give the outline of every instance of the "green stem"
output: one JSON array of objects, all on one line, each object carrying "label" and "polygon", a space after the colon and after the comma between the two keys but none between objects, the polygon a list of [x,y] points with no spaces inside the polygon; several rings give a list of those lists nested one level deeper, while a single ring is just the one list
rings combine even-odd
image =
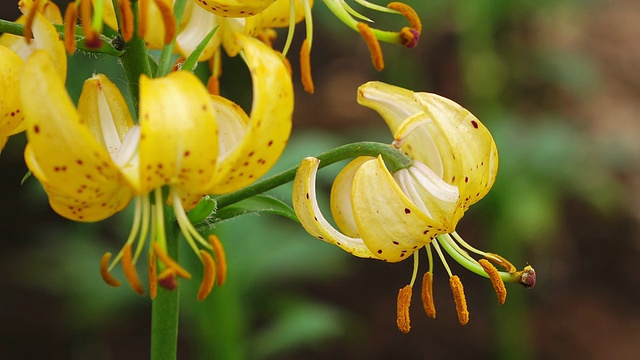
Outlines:
[{"label": "green stem", "polygon": [[[167,290],[160,286],[156,297],[152,303],[151,340],[151,360],[176,360],[177,354],[178,319],[179,317],[179,289]],[[178,261],[178,230],[174,213],[171,207],[165,205],[164,212],[164,225],[166,233],[167,254],[173,259]]]},{"label": "green stem", "polygon": [[[164,76],[169,73],[172,65],[171,61],[175,44],[175,36],[172,42],[163,47],[157,69],[156,70],[156,77],[160,77]],[[186,3],[186,0],[176,0],[174,4],[174,14],[176,22],[179,27]]]},{"label": "green stem", "polygon": [[[122,56],[124,52],[121,50],[116,48],[113,43],[113,39],[100,34],[101,44],[100,48],[93,48],[86,45],[84,36],[80,27],[75,27],[75,37],[76,47],[81,50],[88,52],[101,53],[117,57]],[[24,36],[24,25],[2,19],[0,19],[0,33],[6,33],[20,36]],[[64,29],[63,25],[58,25],[54,24],[54,26],[60,35],[64,37]]]},{"label": "green stem", "polygon": [[[339,161],[360,156],[376,156],[381,155],[389,167],[391,172],[395,172],[401,169],[407,168],[413,165],[413,160],[402,152],[391,145],[374,142],[359,142],[341,146],[319,155],[317,157],[320,161],[319,169]],[[298,165],[281,173],[260,181],[258,181],[247,187],[237,191],[215,197],[216,204],[218,209],[267,191],[289,182],[293,180],[297,171]]]},{"label": "green stem", "polygon": [[[141,75],[152,76],[146,45],[144,40],[138,36],[136,29],[131,40],[125,44],[124,53],[121,59],[122,64],[129,88],[135,114],[139,113],[139,79]],[[134,19],[138,18],[138,11],[137,0],[133,7]]]}]

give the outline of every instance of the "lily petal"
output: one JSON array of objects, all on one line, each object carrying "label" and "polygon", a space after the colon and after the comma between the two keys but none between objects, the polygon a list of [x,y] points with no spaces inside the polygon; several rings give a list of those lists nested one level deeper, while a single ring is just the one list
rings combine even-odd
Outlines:
[{"label": "lily petal", "polygon": [[[255,36],[258,32],[268,28],[277,28],[288,27],[290,22],[290,1],[295,1],[295,10],[294,23],[298,23],[305,18],[305,13],[304,0],[276,0],[275,2],[259,14],[246,18],[246,33],[251,36]],[[313,7],[313,0],[308,0],[310,4],[308,6]]]},{"label": "lily petal", "polygon": [[[245,135],[219,164],[215,176],[209,186],[209,193],[220,194],[236,190],[250,184],[266,173],[276,162],[284,149],[290,135],[292,124],[293,102],[293,88],[290,76],[281,58],[271,49],[259,41],[241,34],[236,34],[237,42],[242,46],[245,60],[252,76],[253,88],[253,101],[249,124],[244,129]],[[220,123],[229,121],[221,117]],[[226,145],[231,143],[225,140]]]},{"label": "lily petal", "polygon": [[26,125],[29,144],[25,152],[25,159],[30,170],[43,184],[50,197],[53,209],[61,215],[73,220],[84,221],[91,221],[103,219],[122,209],[131,200],[132,192],[126,185],[120,172],[105,149],[93,137],[85,122],[80,118],[48,53],[42,50],[36,50],[24,64],[19,85]]},{"label": "lily petal", "polygon": [[333,217],[340,230],[350,237],[360,237],[353,213],[351,198],[351,194],[353,182],[353,177],[362,164],[374,158],[366,156],[356,158],[352,161],[344,168],[340,172],[333,182],[330,195],[330,204]]},{"label": "lily petal", "polygon": [[380,155],[377,159],[363,163],[354,176],[352,192],[352,204],[354,216],[359,231],[366,246],[382,260],[396,262],[406,259],[409,255],[428,243],[437,235],[446,232],[440,223],[431,219],[418,208],[403,192],[387,169]]},{"label": "lily petal", "polygon": [[18,85],[18,79],[23,63],[22,59],[14,52],[10,49],[4,46],[0,45],[0,133],[0,137],[6,137],[12,134],[17,127],[23,122],[23,113],[21,113],[21,108],[19,94],[15,90]]},{"label": "lily petal", "polygon": [[193,0],[204,9],[217,15],[228,17],[246,17],[255,15],[261,12],[274,2],[276,0]]},{"label": "lily petal", "polygon": [[[182,56],[187,57],[191,54],[213,28],[221,23],[220,18],[216,15],[206,11],[199,6],[195,5],[193,1],[188,1],[185,6],[185,11],[182,21],[183,25],[178,32],[176,39],[176,49]],[[221,44],[222,34],[221,27],[216,32],[206,46],[204,50],[199,57],[198,61],[204,61],[210,59]]]},{"label": "lily petal", "polygon": [[[436,141],[440,136],[440,131],[424,113],[422,107],[414,98],[412,91],[399,87],[376,81],[371,81],[359,87],[357,98],[358,103],[373,109],[381,115],[396,138],[406,136],[403,132],[411,129],[411,134],[404,141],[401,149],[411,157],[427,165],[439,176],[443,176],[443,163],[441,150]],[[421,125],[416,127],[407,126],[407,118]]]},{"label": "lily petal", "polygon": [[347,236],[341,233],[332,226],[323,216],[319,208],[315,189],[316,175],[320,161],[316,158],[308,157],[302,161],[294,179],[292,200],[294,209],[301,224],[309,234],[319,239],[339,247],[353,255],[364,258],[378,258],[375,254],[370,251],[361,238],[356,238]]},{"label": "lily petal", "polygon": [[94,137],[111,156],[114,161],[121,169],[133,188],[139,188],[139,172],[137,166],[131,166],[130,161],[136,161],[132,155],[136,153],[138,137],[130,136],[129,141],[133,142],[133,146],[122,146],[126,136],[134,126],[133,120],[127,104],[117,86],[102,74],[97,74],[85,81],[78,103],[78,112],[80,116],[87,124]]},{"label": "lily petal", "polygon": [[496,145],[489,131],[475,116],[458,104],[448,99],[435,94],[425,93],[416,93],[415,97],[425,112],[444,135],[443,139],[447,141],[453,154],[457,154],[451,162],[446,161],[444,178],[447,182],[455,177],[451,182],[460,189],[460,205],[465,210],[486,195],[494,183],[498,167],[498,155]]},{"label": "lily petal", "polygon": [[[217,126],[209,95],[199,79],[191,73],[184,71],[178,71],[163,78],[151,79],[145,76],[140,77],[140,125],[141,129],[140,148],[140,192],[145,193],[163,185],[171,185],[180,191],[184,206],[188,209],[195,205],[200,196],[206,193],[205,186],[212,177],[216,166],[218,151]],[[188,200],[183,196],[188,188],[194,197]]]}]

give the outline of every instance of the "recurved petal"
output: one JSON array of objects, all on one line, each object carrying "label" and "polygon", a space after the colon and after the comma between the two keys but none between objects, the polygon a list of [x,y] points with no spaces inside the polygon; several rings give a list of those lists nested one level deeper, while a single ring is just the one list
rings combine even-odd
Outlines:
[{"label": "recurved petal", "polygon": [[[19,85],[29,144],[25,159],[29,168],[51,194],[67,199],[64,205],[75,208],[60,214],[75,220],[87,220],[78,213],[97,203],[102,210],[97,210],[92,219],[106,218],[122,206],[126,205],[131,197],[131,192],[124,181],[120,172],[107,153],[93,137],[86,124],[79,116],[47,52],[38,49],[24,64]],[[108,206],[114,197],[122,198],[119,205],[112,208]]]},{"label": "recurved petal", "polygon": [[334,181],[331,189],[330,200],[331,212],[338,228],[348,236],[353,237],[360,237],[353,213],[352,204],[352,193],[353,178],[356,172],[363,163],[373,159],[373,157],[363,156],[357,158],[352,161],[344,168],[340,172]]},{"label": "recurved petal", "polygon": [[193,0],[199,5],[206,10],[220,16],[231,17],[248,17],[260,13],[276,0]]},{"label": "recurved petal", "polygon": [[415,96],[425,112],[440,130],[448,144],[452,155],[450,159],[445,157],[445,172],[444,179],[459,187],[460,191],[460,205],[465,210],[486,195],[494,183],[498,167],[498,156],[496,144],[487,128],[472,114],[467,110],[453,101],[435,94],[425,93],[416,93]]},{"label": "recurved petal", "polygon": [[375,254],[370,251],[360,238],[349,237],[341,233],[332,226],[329,223],[322,214],[319,208],[315,188],[316,174],[320,162],[317,158],[307,157],[301,163],[296,175],[293,185],[293,190],[292,199],[295,212],[302,225],[308,233],[324,241],[337,246],[355,256],[366,258],[378,258]]},{"label": "recurved petal", "polygon": [[35,48],[46,50],[50,55],[57,73],[64,82],[66,80],[67,68],[67,57],[63,43],[56,29],[50,21],[46,19],[43,15],[36,13],[32,27],[33,34],[35,42]]},{"label": "recurved petal", "polygon": [[366,246],[382,260],[393,262],[404,260],[412,253],[431,241],[436,235],[446,232],[442,225],[431,219],[425,214],[411,201],[405,195],[385,166],[380,155],[377,159],[364,162],[354,176],[352,191],[352,204],[355,220],[360,234]]},{"label": "recurved petal", "polygon": [[[241,34],[236,34],[237,41],[243,48],[244,57],[251,74],[253,85],[253,101],[249,124],[245,128],[245,135],[235,145],[224,158],[220,158],[218,168],[209,188],[211,193],[220,194],[236,190],[250,184],[266,173],[279,158],[287,143],[292,128],[293,96],[293,89],[291,79],[281,58],[271,49],[259,41]],[[238,123],[236,119],[218,118],[219,123],[230,121]],[[224,140],[225,145],[232,142]]]},{"label": "recurved petal", "polygon": [[17,127],[22,123],[23,117],[18,93],[15,88],[18,86],[18,79],[23,63],[22,59],[15,53],[7,47],[0,45],[0,137],[5,137],[12,134]]},{"label": "recurved petal", "polygon": [[[247,34],[252,36],[267,28],[276,28],[289,26],[290,20],[290,0],[277,0],[263,11],[256,15],[246,18]],[[295,11],[294,22],[297,23],[303,20],[305,17],[304,1],[308,0],[295,0]],[[311,8],[313,5],[313,0],[309,0]]]},{"label": "recurved petal", "polygon": [[358,90],[358,103],[373,109],[382,116],[395,138],[402,141],[401,149],[411,157],[427,165],[440,177],[443,173],[441,146],[437,143],[440,131],[424,113],[422,107],[414,98],[412,91],[399,87],[376,81],[372,81],[361,85]]},{"label": "recurved petal", "polygon": [[[191,193],[200,194],[206,193],[205,186],[213,176],[217,160],[218,150],[218,138],[216,121],[208,92],[196,76],[186,71],[178,71],[163,78],[151,79],[143,75],[140,80],[140,117],[139,121],[141,129],[140,148],[140,169],[141,193],[146,193],[157,187],[167,184]],[[196,204],[183,204],[187,209]]]}]

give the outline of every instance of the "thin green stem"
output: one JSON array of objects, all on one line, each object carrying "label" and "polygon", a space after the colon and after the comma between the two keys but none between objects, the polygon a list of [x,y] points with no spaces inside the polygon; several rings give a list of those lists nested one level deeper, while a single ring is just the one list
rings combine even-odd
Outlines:
[{"label": "thin green stem", "polygon": [[[341,146],[316,157],[320,160],[319,169],[339,161],[360,156],[376,156],[381,155],[389,167],[391,172],[395,172],[401,169],[407,168],[413,165],[413,160],[399,150],[390,145],[374,142],[359,142]],[[298,165],[281,173],[260,181],[258,181],[247,187],[232,193],[222,195],[215,197],[216,204],[218,209],[267,191],[294,180]]]},{"label": "thin green stem", "polygon": [[[151,341],[151,360],[176,360],[177,354],[178,319],[179,317],[179,288],[172,290],[167,290],[159,286],[157,296],[152,302]],[[172,207],[164,206],[164,226],[166,233],[166,243],[168,255],[173,259],[178,261],[178,230],[174,213]]]},{"label": "thin green stem", "polygon": [[[101,44],[99,48],[88,47],[85,42],[85,39],[82,32],[81,27],[75,27],[75,36],[74,40],[77,48],[83,51],[95,53],[101,53],[117,57],[123,56],[124,52],[113,45],[113,39],[100,34]],[[24,36],[24,26],[25,25],[2,19],[0,19],[0,33],[5,33],[20,36]],[[64,29],[63,25],[54,24],[54,26],[62,38],[64,35]]]}]

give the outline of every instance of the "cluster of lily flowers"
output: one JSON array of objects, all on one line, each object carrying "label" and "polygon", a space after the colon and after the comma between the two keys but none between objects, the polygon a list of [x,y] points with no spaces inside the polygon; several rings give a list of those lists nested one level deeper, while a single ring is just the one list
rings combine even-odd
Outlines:
[{"label": "cluster of lily flowers", "polygon": [[[186,215],[207,195],[232,193],[256,182],[274,165],[284,149],[291,133],[294,102],[292,77],[287,57],[296,23],[306,22],[306,36],[300,51],[301,81],[305,90],[313,93],[310,58],[312,43],[312,0],[187,0],[179,17],[172,0],[91,0],[71,1],[64,14],[51,0],[22,0],[17,4],[24,15],[15,22],[24,26],[21,34],[3,34],[0,38],[0,151],[10,136],[26,130],[28,142],[23,155],[30,171],[43,187],[53,210],[65,218],[85,223],[106,219],[134,202],[134,218],[130,235],[116,256],[106,252],[99,265],[104,282],[117,287],[122,283],[109,273],[119,263],[129,284],[139,294],[146,293],[135,267],[146,248],[150,298],[157,296],[158,286],[175,290],[179,278],[189,279],[192,275],[168,254],[165,224],[166,211],[171,211],[183,236],[203,265],[203,279],[197,297],[205,299],[215,284],[224,284],[227,268],[222,242],[214,235],[203,237]],[[497,147],[486,126],[461,106],[436,94],[418,93],[379,82],[370,82],[358,88],[358,102],[377,111],[385,120],[395,139],[390,146],[410,159],[410,166],[395,168],[380,155],[355,157],[337,176],[331,192],[331,211],[339,231],[319,211],[314,182],[320,161],[312,157],[302,160],[294,180],[293,207],[303,227],[312,235],[360,257],[396,262],[414,255],[414,270],[410,284],[399,290],[397,316],[399,330],[409,332],[409,307],[418,269],[418,250],[425,247],[430,267],[423,279],[422,297],[427,316],[436,317],[432,291],[434,249],[447,269],[460,323],[467,324],[468,314],[462,283],[448,268],[442,249],[467,268],[490,279],[501,304],[506,296],[504,281],[518,282],[528,287],[535,285],[535,271],[529,266],[519,271],[501,256],[472,248],[454,230],[467,208],[485,196],[494,183],[498,161]],[[170,74],[153,78],[145,74],[139,77],[139,100],[131,112],[121,91],[105,75],[97,74],[86,80],[76,106],[65,89],[67,53],[73,54],[79,44],[85,49],[100,49],[106,42],[118,51],[136,36],[143,39],[148,49],[162,49],[173,42],[179,59]],[[421,31],[420,19],[412,8],[399,2],[383,7],[361,0],[357,3],[372,10],[405,16],[408,25],[397,32],[371,28],[371,21],[340,0],[324,0],[329,9],[347,25],[360,33],[368,46],[374,67],[381,71],[384,66],[379,40],[415,47]],[[250,113],[220,95],[221,51],[243,59],[252,77],[253,99]],[[206,84],[181,65],[196,51],[198,62],[210,62],[211,75]],[[277,27],[289,28],[282,52],[273,48]],[[104,26],[118,32],[116,39],[103,36]],[[469,253],[484,257],[477,261]],[[493,264],[505,267],[499,272]]]}]

